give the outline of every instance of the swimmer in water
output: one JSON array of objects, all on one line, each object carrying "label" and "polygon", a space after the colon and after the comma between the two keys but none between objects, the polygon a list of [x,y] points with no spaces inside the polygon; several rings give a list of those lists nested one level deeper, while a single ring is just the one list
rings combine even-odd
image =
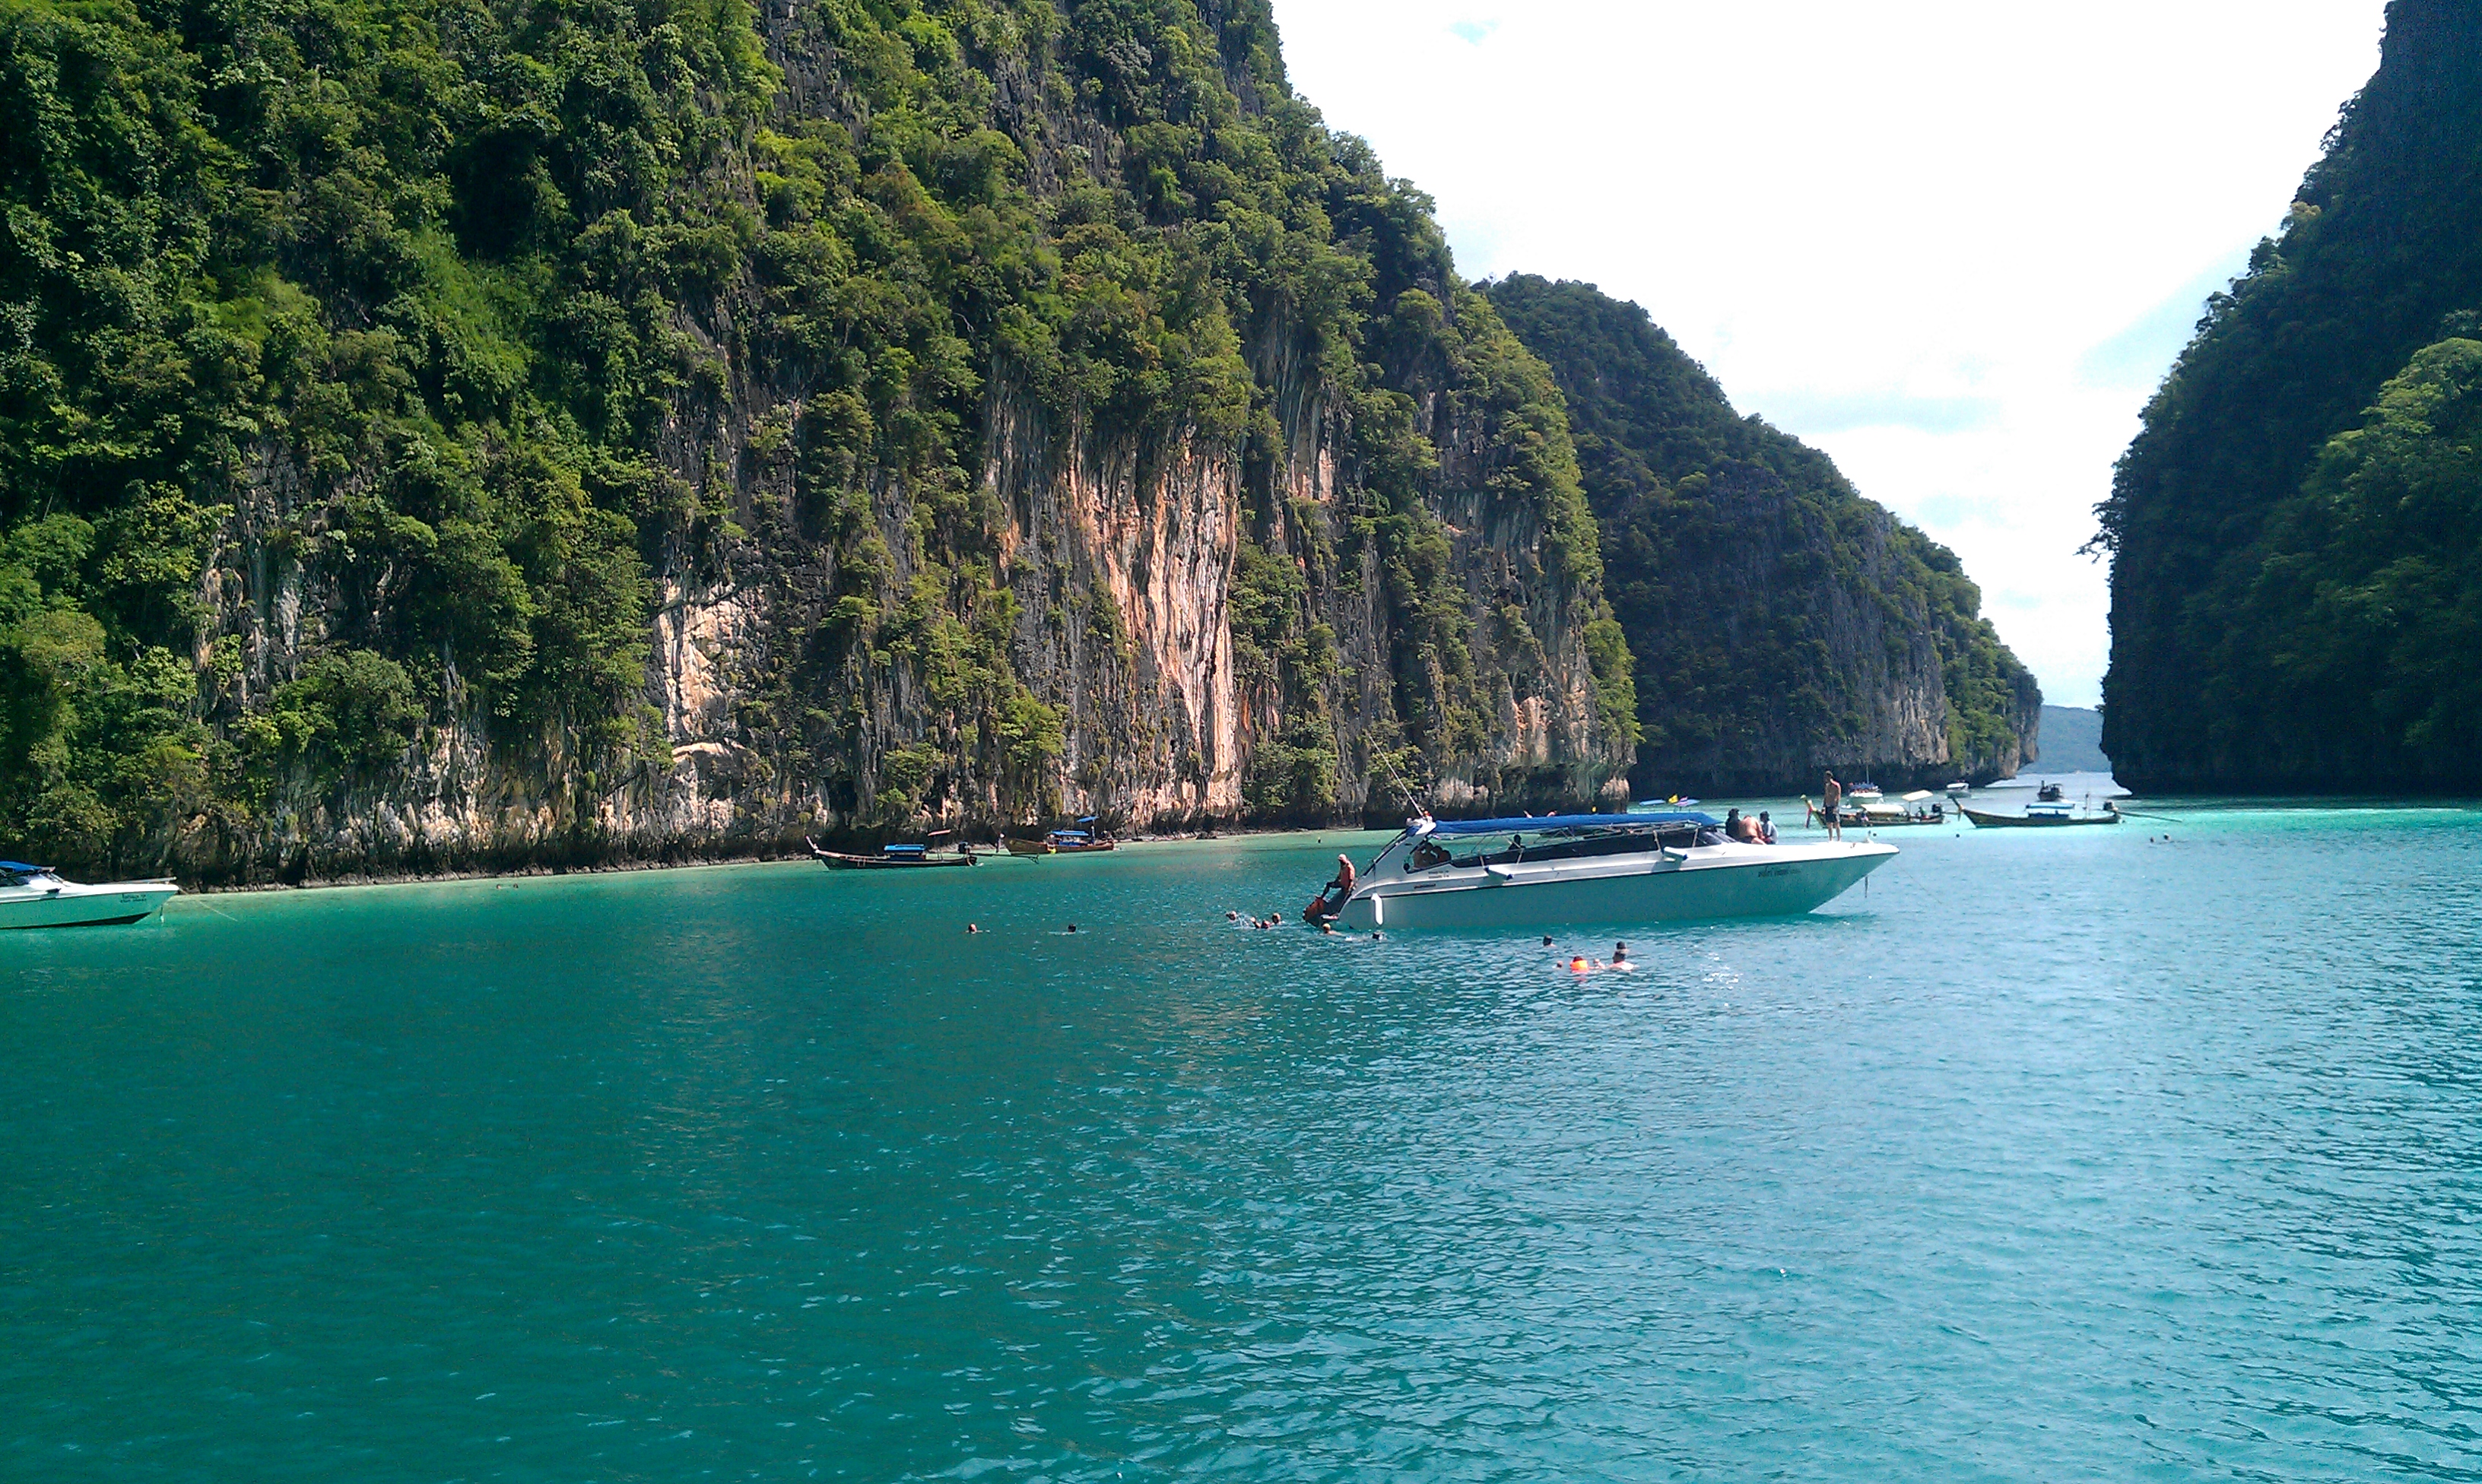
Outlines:
[{"label": "swimmer in water", "polygon": [[1074,934],[1079,930],[1075,924],[1071,923],[1067,925],[1066,931],[1069,934]]},{"label": "swimmer in water", "polygon": [[1321,919],[1320,927],[1323,935],[1335,935],[1335,929],[1332,921]]},{"label": "swimmer in water", "polygon": [[1588,959],[1581,955],[1575,955],[1571,960],[1569,966],[1572,972],[1581,975],[1591,973],[1595,966]]},{"label": "swimmer in water", "polygon": [[1627,950],[1625,942],[1616,943],[1614,954],[1611,962],[1614,968],[1627,968],[1631,967],[1627,954]]},{"label": "swimmer in water", "polygon": [[969,923],[966,932],[969,934],[978,934],[980,931],[978,924]]},{"label": "swimmer in water", "polygon": [[1227,917],[1228,921],[1238,921],[1241,915],[1235,910],[1228,910]]},{"label": "swimmer in water", "polygon": [[1547,949],[1553,947],[1553,938],[1549,935],[1545,935],[1542,941],[1544,947]]}]

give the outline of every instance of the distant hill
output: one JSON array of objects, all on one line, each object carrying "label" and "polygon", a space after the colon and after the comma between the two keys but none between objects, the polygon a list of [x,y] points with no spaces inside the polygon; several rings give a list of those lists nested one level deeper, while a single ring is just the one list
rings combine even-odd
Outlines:
[{"label": "distant hill", "polygon": [[1632,654],[1641,740],[1630,780],[1641,796],[1683,789],[1715,795],[1815,787],[1822,768],[1856,770],[1888,785],[2005,777],[2017,771],[2033,738],[2040,689],[1980,612],[1980,595],[1954,554],[1858,493],[1823,452],[1733,408],[1723,388],[1636,304],[1615,300],[1588,284],[1516,274],[1486,286],[1500,318],[1551,371],[1565,396],[1585,492],[1598,524],[1610,603]]},{"label": "distant hill", "polygon": [[2099,748],[2103,716],[2097,710],[2045,704],[2042,711],[2036,771],[2110,771],[2110,759]]}]

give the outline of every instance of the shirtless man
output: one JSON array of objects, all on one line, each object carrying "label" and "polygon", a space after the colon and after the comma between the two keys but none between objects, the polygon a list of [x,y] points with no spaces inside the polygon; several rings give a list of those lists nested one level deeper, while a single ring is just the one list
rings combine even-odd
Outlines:
[{"label": "shirtless man", "polygon": [[1825,773],[1823,789],[1823,809],[1829,840],[1840,840],[1840,807],[1843,791],[1841,785],[1831,772]]}]

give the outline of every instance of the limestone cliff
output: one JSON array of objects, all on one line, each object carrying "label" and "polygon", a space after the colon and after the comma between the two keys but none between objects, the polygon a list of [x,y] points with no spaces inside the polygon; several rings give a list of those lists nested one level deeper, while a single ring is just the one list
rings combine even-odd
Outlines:
[{"label": "limestone cliff", "polygon": [[2101,734],[2119,781],[2148,794],[2471,794],[2471,759],[2482,742],[2482,690],[2473,681],[2482,627],[2482,11],[2455,0],[2390,0],[2377,70],[2349,101],[2290,202],[2266,201],[2271,226],[2227,291],[2209,295],[2193,337],[2149,403],[2101,506],[2096,546],[2111,553],[2111,651]]},{"label": "limestone cliff", "polygon": [[54,152],[119,191],[143,168],[170,215],[154,227],[75,218],[67,196],[12,187],[175,313],[142,325],[188,381],[94,482],[103,440],[44,417],[128,418],[65,296],[81,268],[17,254],[5,275],[60,311],[26,341],[55,410],[14,402],[0,589],[0,662],[15,702],[5,782],[13,830],[70,866],[170,868],[210,881],[741,854],[951,826],[973,835],[1089,812],[1122,827],[1386,815],[1399,774],[1441,807],[1583,805],[1618,794],[1633,739],[1629,679],[1559,399],[1547,374],[1457,274],[1425,201],[1288,92],[1264,11],[1249,6],[793,6],[458,15],[409,0],[360,52],[298,15],[193,38],[65,12],[42,20],[60,79],[91,60],[158,112],[96,110]]},{"label": "limestone cliff", "polygon": [[1525,343],[1551,366],[1570,405],[1589,496],[1600,524],[1613,603],[1634,657],[1644,742],[1631,778],[1640,793],[1747,794],[1816,790],[1824,768],[1895,787],[2010,776],[2034,753],[2042,716],[2034,679],[1999,641],[1955,555],[1858,494],[1826,456],[1755,418],[1737,416],[1721,387],[1636,305],[1615,301],[1590,286],[1518,274],[1490,287],[1492,300]]}]

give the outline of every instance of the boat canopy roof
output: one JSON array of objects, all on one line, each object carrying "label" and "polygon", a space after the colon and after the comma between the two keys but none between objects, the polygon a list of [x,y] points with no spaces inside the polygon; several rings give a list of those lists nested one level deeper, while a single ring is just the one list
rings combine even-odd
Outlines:
[{"label": "boat canopy roof", "polygon": [[1623,814],[1560,815],[1541,817],[1437,821],[1425,833],[1450,837],[1584,829],[1633,829],[1668,823],[1714,825],[1720,821],[1708,815],[1689,811],[1633,812]]},{"label": "boat canopy roof", "polygon": [[13,861],[0,860],[0,870],[19,873],[35,873],[47,871],[49,868]]}]

